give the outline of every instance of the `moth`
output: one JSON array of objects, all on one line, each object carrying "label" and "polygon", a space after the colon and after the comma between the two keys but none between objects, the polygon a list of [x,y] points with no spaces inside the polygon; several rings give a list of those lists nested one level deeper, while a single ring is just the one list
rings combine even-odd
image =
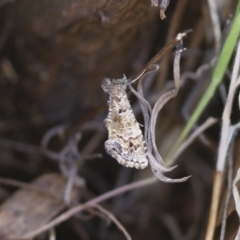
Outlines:
[{"label": "moth", "polygon": [[104,120],[104,124],[108,131],[108,139],[105,143],[105,148],[108,154],[117,160],[121,164],[127,167],[135,168],[139,169],[143,169],[148,166],[148,163],[146,151],[146,145],[144,141],[143,135],[141,131],[140,126],[135,117],[132,111],[126,92],[126,88],[129,81],[125,76],[121,79],[111,79],[107,78],[103,79],[102,86],[103,90],[109,95],[109,113],[107,119]]},{"label": "moth", "polygon": [[[156,71],[158,68],[157,64],[164,55],[177,45],[178,49],[178,53],[182,51],[182,47],[181,43],[182,39],[189,31],[189,30],[179,34],[168,44],[153,57],[140,72],[134,80],[128,80],[125,76],[120,79],[115,79],[105,78],[102,82],[102,88],[109,96],[109,111],[107,119],[104,120],[104,124],[108,131],[108,139],[105,143],[105,148],[108,154],[117,160],[121,164],[125,166],[139,169],[143,169],[148,166],[148,161],[154,170],[157,166],[153,164],[151,160],[151,148],[154,147],[154,151],[157,152],[156,145],[153,141],[155,141],[154,130],[156,124],[154,115],[152,112],[153,117],[149,116],[151,119],[150,123],[152,126],[150,128],[145,120],[145,131],[146,135],[151,136],[150,138],[146,137],[146,144],[138,122],[137,122],[132,110],[126,93],[126,89],[128,85],[138,80],[148,73]],[[175,96],[175,91],[171,91],[167,93],[169,99]],[[162,162],[160,155],[154,153],[158,158],[157,162]],[[150,147],[148,153],[146,146]],[[163,170],[163,165],[158,168]],[[154,110],[158,112],[158,107]]]}]

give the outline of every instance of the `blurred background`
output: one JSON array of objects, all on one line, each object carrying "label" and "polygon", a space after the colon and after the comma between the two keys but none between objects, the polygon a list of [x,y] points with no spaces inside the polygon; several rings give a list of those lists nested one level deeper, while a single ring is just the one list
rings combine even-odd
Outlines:
[{"label": "blurred background", "polygon": [[[107,132],[102,123],[107,116],[107,96],[100,87],[103,77],[122,78],[124,73],[130,79],[162,48],[180,32],[189,29],[194,29],[184,40],[184,46],[188,49],[182,54],[181,65],[181,73],[194,73],[205,64],[209,64],[206,69],[194,77],[185,77],[178,96],[167,104],[159,114],[156,132],[156,137],[160,154],[165,157],[191,114],[211,79],[214,60],[227,35],[237,4],[236,0],[216,1],[221,27],[221,41],[216,43],[213,26],[207,1],[171,0],[166,11],[167,19],[161,20],[159,16],[159,8],[151,6],[151,0],[41,0],[0,0],[0,177],[29,183],[46,174],[56,174],[63,182],[54,191],[58,194],[64,194],[66,183],[78,192],[74,199],[75,204],[86,201],[123,185],[152,176],[150,168],[141,171],[125,168],[105,153],[104,142],[107,138]],[[192,179],[180,184],[169,184],[158,181],[151,185],[119,195],[102,203],[103,207],[116,216],[133,238],[138,240],[173,239],[182,240],[203,239],[206,230],[220,126],[218,123],[205,133],[204,137],[209,143],[198,138],[181,156],[177,161],[178,168],[166,176],[177,178],[192,175]],[[87,210],[56,227],[56,239],[111,240],[125,239],[122,232],[102,214]],[[147,77],[144,83],[144,95],[153,104],[166,89],[172,88],[173,70],[173,51],[165,55],[161,62],[159,71]],[[210,116],[221,118],[224,104],[224,91],[218,90],[199,121],[199,125]],[[3,205],[0,212],[4,210],[8,201],[14,197],[13,205],[22,202],[14,194],[17,188],[6,186],[0,186],[0,201]],[[137,99],[128,94],[138,123],[143,124],[143,119]],[[234,212],[230,210],[233,221],[229,216],[230,225],[229,240],[236,230],[237,220]],[[64,208],[56,210],[51,216],[42,216],[44,224],[60,213]],[[240,118],[236,101],[234,107],[234,122]],[[65,151],[67,146],[71,146],[71,140],[77,144],[72,152]],[[49,233],[43,233],[35,239],[49,239]],[[227,73],[222,87],[228,88],[229,78]],[[75,186],[70,180],[74,178],[78,180]],[[7,230],[0,238],[7,239]],[[69,160],[65,162],[61,160],[67,155]],[[11,217],[12,225],[16,219]]]}]

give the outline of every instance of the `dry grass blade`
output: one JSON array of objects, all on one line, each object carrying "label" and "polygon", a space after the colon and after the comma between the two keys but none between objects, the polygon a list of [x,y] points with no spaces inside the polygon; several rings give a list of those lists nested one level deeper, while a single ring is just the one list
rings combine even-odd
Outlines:
[{"label": "dry grass blade", "polygon": [[208,0],[209,9],[212,22],[212,27],[214,35],[215,41],[215,50],[217,54],[219,53],[221,44],[221,27],[219,18],[217,10],[216,2],[213,0]]},{"label": "dry grass blade", "polygon": [[234,64],[232,76],[227,100],[224,110],[222,118],[223,124],[221,131],[221,138],[219,148],[218,158],[217,165],[217,171],[224,171],[224,169],[226,157],[228,146],[229,129],[230,123],[230,117],[232,109],[233,100],[235,93],[237,85],[240,65],[240,43],[239,41],[237,49],[237,53]]},{"label": "dry grass blade", "polygon": [[238,44],[236,57],[235,58],[234,64],[231,81],[228,95],[222,118],[222,123],[223,121],[221,132],[221,137],[219,146],[218,151],[218,157],[216,169],[216,175],[215,175],[213,191],[212,196],[212,200],[206,237],[205,240],[211,240],[213,239],[216,221],[219,203],[223,178],[226,162],[228,149],[230,144],[229,137],[231,135],[231,131],[230,124],[231,124],[230,119],[232,108],[233,101],[238,81],[238,77],[240,65],[240,41]]},{"label": "dry grass blade", "polygon": [[180,146],[174,155],[172,159],[168,162],[167,163],[168,165],[172,165],[182,153],[197,137],[207,129],[213,125],[214,124],[218,122],[218,119],[212,118],[210,117],[191,134]]},{"label": "dry grass blade", "polygon": [[[189,133],[192,128],[201,115],[208,104],[210,100],[214,94],[216,90],[216,89],[221,82],[226,71],[228,65],[232,56],[232,54],[238,39],[240,30],[240,17],[239,8],[237,8],[236,16],[232,24],[231,29],[219,56],[215,67],[213,72],[212,79],[212,80],[208,88],[205,92],[194,111],[191,117],[178,138],[175,142],[169,154],[169,159],[171,155],[172,156],[180,144],[186,137]],[[240,1],[239,4],[240,6]]]},{"label": "dry grass blade", "polygon": [[[235,203],[237,213],[240,218],[240,198],[237,186],[236,185],[237,183],[240,179],[240,168],[239,168],[236,175],[232,185],[233,189],[233,195]],[[237,234],[235,238],[235,240],[239,240],[240,238],[240,226],[237,233]]]},{"label": "dry grass blade", "polygon": [[231,198],[233,175],[233,155],[234,143],[232,143],[230,149],[228,159],[228,180],[227,193],[225,202],[224,206],[224,210],[222,220],[222,225],[221,229],[220,240],[224,240],[225,236],[227,220],[228,210],[230,199]]},{"label": "dry grass blade", "polygon": [[96,208],[101,212],[103,213],[116,224],[117,227],[122,231],[125,236],[127,240],[131,240],[132,239],[131,237],[124,227],[111,212],[108,211],[99,205],[95,205],[90,207],[95,208]]}]

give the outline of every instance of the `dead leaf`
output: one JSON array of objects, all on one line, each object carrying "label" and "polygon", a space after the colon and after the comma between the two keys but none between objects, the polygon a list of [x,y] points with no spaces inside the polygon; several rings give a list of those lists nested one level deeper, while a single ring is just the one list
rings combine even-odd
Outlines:
[{"label": "dead leaf", "polygon": [[[12,238],[17,239],[21,236],[26,234],[45,224],[46,223],[55,216],[67,206],[62,201],[66,184],[66,180],[63,176],[56,174],[45,174],[33,182],[33,184],[44,189],[57,196],[55,197],[35,191],[24,189],[18,190],[14,195],[9,198],[1,205],[0,210],[0,240],[4,240]],[[71,196],[71,200],[76,200],[79,194],[78,189],[74,188]]]}]

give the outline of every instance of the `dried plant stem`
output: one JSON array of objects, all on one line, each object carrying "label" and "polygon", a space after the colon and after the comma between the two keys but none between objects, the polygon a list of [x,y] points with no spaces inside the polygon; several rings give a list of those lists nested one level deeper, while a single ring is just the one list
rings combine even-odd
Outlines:
[{"label": "dried plant stem", "polygon": [[180,85],[180,60],[181,52],[179,51],[177,51],[175,55],[174,62],[174,77],[175,89],[169,91],[164,94],[158,99],[153,108],[153,109],[150,122],[150,133],[152,144],[153,149],[154,153],[157,158],[157,160],[163,164],[164,164],[162,158],[158,152],[158,151],[155,140],[156,124],[158,114],[164,105],[171,99],[175,97],[178,93]]},{"label": "dried plant stem", "polygon": [[30,233],[18,239],[28,239],[32,238],[45,231],[67,220],[76,214],[90,206],[93,206],[101,202],[120,194],[138,188],[148,185],[149,185],[157,181],[156,177],[152,177],[126,185],[123,186],[108,192],[86,202],[86,203],[82,204],[70,209],[53,220],[45,225]]},{"label": "dried plant stem", "polygon": [[132,80],[131,81],[132,84],[134,82],[143,76],[143,74],[148,73],[146,72],[152,71],[153,66],[159,63],[160,60],[171,50],[179,43],[182,41],[183,37],[187,35],[188,33],[192,31],[190,29],[186,31],[179,34],[174,38],[162,49],[146,64],[136,76],[137,76],[136,79]]},{"label": "dried plant stem", "polygon": [[[238,215],[240,218],[240,199],[238,189],[236,185],[237,183],[240,179],[240,168],[239,168],[236,175],[232,185],[233,189],[233,193],[236,209]],[[240,226],[237,233],[237,234],[235,238],[235,240],[239,240],[240,238]]]},{"label": "dried plant stem", "polygon": [[[183,16],[184,11],[186,8],[186,7],[188,0],[180,0],[182,1],[178,1],[177,5],[171,20],[167,37],[165,43],[168,43],[174,36],[177,32],[179,28],[179,25]],[[170,55],[168,54],[167,53],[161,63],[161,70],[158,76],[158,79],[156,83],[156,89],[161,89],[162,82],[166,80],[168,72],[169,72],[169,63]]]},{"label": "dried plant stem", "polygon": [[207,129],[217,122],[218,120],[214,118],[210,117],[191,134],[180,146],[174,155],[172,159],[168,162],[166,162],[168,166],[169,165],[173,165],[176,160],[189,145],[199,136]]},{"label": "dried plant stem", "polygon": [[69,174],[67,183],[65,189],[64,198],[64,202],[68,205],[70,205],[71,201],[71,196],[72,190],[74,186],[74,182],[77,175],[77,166],[75,166],[70,169],[68,174]]},{"label": "dried plant stem", "polygon": [[219,17],[218,15],[217,8],[215,0],[208,0],[209,10],[212,23],[212,27],[214,35],[215,41],[215,49],[216,53],[219,53],[221,42],[221,29]]},{"label": "dried plant stem", "polygon": [[230,60],[238,38],[239,37],[240,27],[240,14],[237,10],[236,17],[233,23],[229,34],[226,40],[217,62],[213,73],[212,80],[208,88],[202,97],[198,105],[195,109],[194,112],[186,125],[178,138],[175,142],[167,157],[167,158],[171,158],[174,153],[179,146],[189,133],[192,128],[197,121],[207,105],[214,94],[216,89],[220,83],[225,73]]},{"label": "dried plant stem", "polygon": [[131,240],[132,239],[131,237],[124,227],[111,212],[108,211],[99,205],[95,205],[91,207],[96,208],[100,211],[106,215],[107,215],[107,217],[113,221],[116,225],[124,234],[127,240]]},{"label": "dried plant stem", "polygon": [[222,223],[221,229],[220,240],[224,240],[226,229],[227,220],[228,214],[228,207],[230,202],[232,190],[233,172],[233,155],[234,143],[232,143],[230,147],[228,159],[228,184],[226,197],[224,206],[224,210],[223,214]]},{"label": "dried plant stem", "polygon": [[223,177],[223,172],[221,172],[217,171],[214,176],[214,182],[212,196],[212,200],[210,210],[208,223],[206,236],[205,239],[206,240],[212,240],[214,235],[215,228],[217,215],[219,203],[219,199],[220,199],[222,185]]},{"label": "dried plant stem", "polygon": [[[108,192],[97,197],[81,205],[75,207],[69,210],[58,217],[56,218],[52,221],[36,230],[30,233],[26,236],[24,236],[20,239],[27,239],[32,238],[41,233],[49,229],[50,229],[64,221],[65,221],[74,215],[83,210],[89,207],[94,207],[99,203],[115,196],[125,192],[133,190],[137,188],[152,184],[158,180],[154,177],[153,177],[123,186]],[[194,138],[208,127],[210,127],[217,120],[211,119],[209,119],[201,126],[186,140],[185,145],[191,143],[194,139]],[[185,146],[185,148],[182,148],[181,152],[187,147]]]},{"label": "dried plant stem", "polygon": [[220,141],[218,157],[217,166],[217,171],[224,171],[226,159],[227,150],[228,146],[229,129],[230,125],[230,118],[233,100],[235,91],[237,86],[239,70],[240,66],[240,42],[239,42],[237,50],[237,54],[235,60],[232,76],[229,90],[228,97],[224,110],[222,119],[223,123],[221,131],[221,137]]},{"label": "dried plant stem", "polygon": [[[180,84],[180,59],[182,51],[185,50],[182,45],[182,40],[190,30],[177,34],[177,36],[162,50],[154,57],[153,57],[142,71],[140,75],[135,79],[129,82],[130,84],[135,81],[140,79],[138,87],[138,93],[129,85],[130,89],[135,95],[139,100],[141,108],[142,109],[145,123],[145,142],[147,146],[147,155],[148,161],[155,176],[161,181],[172,183],[175,182],[181,182],[185,181],[190,177],[186,177],[181,179],[174,179],[168,178],[163,175],[164,172],[168,172],[174,169],[175,167],[168,168],[164,166],[164,162],[161,156],[158,151],[156,143],[156,136],[155,138],[156,130],[156,123],[158,115],[161,110],[168,101],[173,98],[177,96],[179,90]],[[142,86],[142,82],[141,78],[151,70],[162,57],[162,53],[166,53],[166,49],[170,49],[173,43],[176,44],[177,50],[174,57],[173,71],[175,88],[168,91],[159,97],[152,109],[149,103],[147,103],[143,96]]]},{"label": "dried plant stem", "polygon": [[228,96],[227,101],[224,110],[222,118],[222,122],[221,137],[219,146],[218,157],[214,182],[210,212],[208,226],[205,240],[212,240],[214,235],[215,226],[216,222],[218,206],[219,206],[219,201],[221,193],[221,188],[223,180],[223,175],[226,163],[228,149],[230,144],[229,137],[231,134],[230,122],[230,118],[232,107],[233,100],[238,81],[238,77],[240,65],[240,42],[239,42],[236,56],[234,64],[232,76]]}]

